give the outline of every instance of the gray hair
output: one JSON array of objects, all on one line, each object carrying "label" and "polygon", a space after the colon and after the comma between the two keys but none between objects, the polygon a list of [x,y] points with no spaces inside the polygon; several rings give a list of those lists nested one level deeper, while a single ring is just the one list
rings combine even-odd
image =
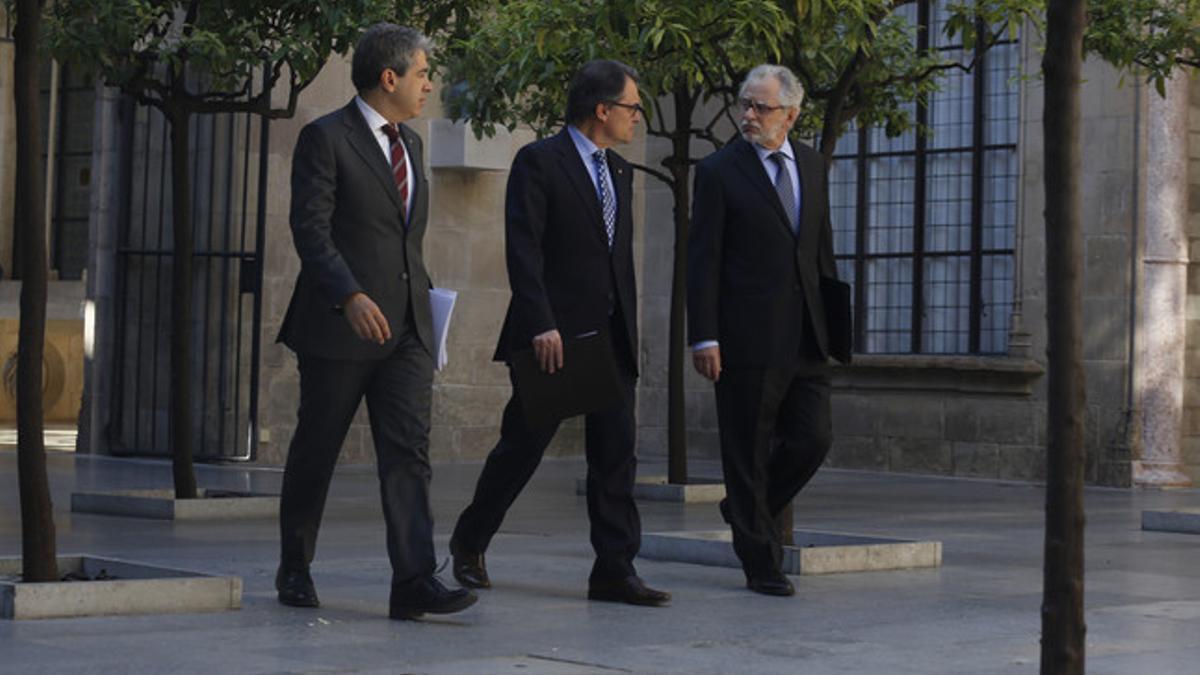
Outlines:
[{"label": "gray hair", "polygon": [[388,23],[377,23],[366,30],[359,40],[355,48],[352,60],[352,81],[356,89],[361,92],[372,89],[379,85],[380,77],[385,69],[391,69],[403,78],[414,59],[414,55],[419,51],[430,54],[432,45],[428,38],[414,28]]},{"label": "gray hair", "polygon": [[780,104],[788,108],[799,108],[803,102],[804,94],[803,87],[793,72],[786,67],[772,64],[763,64],[755,67],[748,73],[739,90],[739,96],[743,96],[746,88],[749,84],[772,77],[780,83]]}]

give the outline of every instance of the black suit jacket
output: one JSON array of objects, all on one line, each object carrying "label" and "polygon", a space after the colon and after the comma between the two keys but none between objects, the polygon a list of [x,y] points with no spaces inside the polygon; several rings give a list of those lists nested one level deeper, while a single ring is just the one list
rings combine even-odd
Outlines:
[{"label": "black suit jacket", "polygon": [[[419,137],[403,124],[399,126],[412,166],[412,209],[406,224],[399,195],[388,161],[353,99],[347,106],[307,124],[300,133],[293,155],[290,224],[302,267],[278,338],[299,354],[346,360],[382,359],[394,349],[410,306],[420,341],[432,353],[432,322],[428,291],[432,285],[422,259],[422,242],[428,214],[428,184],[422,170],[422,146]],[[392,331],[392,339],[382,346],[359,338],[341,312],[341,303],[353,292],[364,292],[380,307]]]},{"label": "black suit jacket", "polygon": [[506,362],[513,351],[530,349],[533,336],[556,328],[564,339],[610,328],[610,313],[619,311],[624,323],[622,334],[612,336],[614,341],[624,340],[637,361],[636,293],[632,251],[632,171],[629,163],[609,149],[608,162],[618,206],[613,250],[609,251],[598,194],[566,128],[556,135],[524,146],[514,158],[507,186],[505,211],[506,257],[512,296],[494,358]]},{"label": "black suit jacket", "polygon": [[822,358],[831,354],[826,310],[821,291],[821,278],[836,279],[825,170],[821,156],[806,145],[791,140],[799,171],[802,202],[798,237],[789,227],[783,207],[751,143],[739,138],[700,162],[696,167],[688,265],[688,312],[690,341],[719,340],[723,365],[762,366],[784,365],[795,362],[802,349],[806,326],[813,331],[812,340]]}]

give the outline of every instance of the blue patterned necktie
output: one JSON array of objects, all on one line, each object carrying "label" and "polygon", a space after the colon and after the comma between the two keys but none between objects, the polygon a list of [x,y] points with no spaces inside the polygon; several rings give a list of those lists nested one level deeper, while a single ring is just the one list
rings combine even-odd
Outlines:
[{"label": "blue patterned necktie", "polygon": [[789,221],[789,225],[794,233],[798,233],[799,224],[796,200],[791,179],[786,166],[787,157],[781,152],[774,152],[769,157],[775,161],[778,168],[774,186],[776,190]]},{"label": "blue patterned necktie", "polygon": [[606,159],[606,154],[604,150],[597,150],[592,154],[596,164],[597,174],[598,194],[602,212],[609,249],[613,247],[615,232],[616,204]]}]

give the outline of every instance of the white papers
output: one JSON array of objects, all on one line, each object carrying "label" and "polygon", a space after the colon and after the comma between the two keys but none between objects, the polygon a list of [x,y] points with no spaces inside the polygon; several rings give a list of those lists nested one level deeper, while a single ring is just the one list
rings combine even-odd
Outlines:
[{"label": "white papers", "polygon": [[432,288],[429,292],[432,311],[433,334],[435,369],[441,371],[448,362],[448,358],[446,346],[446,337],[457,295],[456,291],[443,288]]}]

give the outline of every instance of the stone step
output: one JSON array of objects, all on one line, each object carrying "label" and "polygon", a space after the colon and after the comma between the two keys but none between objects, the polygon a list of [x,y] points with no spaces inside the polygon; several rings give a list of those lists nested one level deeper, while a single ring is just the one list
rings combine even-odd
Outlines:
[{"label": "stone step", "polygon": [[1142,530],[1159,531],[1192,534],[1200,534],[1200,509],[1181,509],[1168,511],[1146,510],[1142,511]]},{"label": "stone step", "polygon": [[[667,477],[662,475],[638,476],[634,488],[634,498],[639,500],[680,503],[717,503],[726,496],[723,481],[711,479],[693,479],[685,484],[669,484]],[[586,495],[586,479],[580,478],[576,480],[576,495]]]},{"label": "stone step", "polygon": [[[910,540],[798,529],[794,531],[795,546],[784,546],[783,573],[801,575],[909,569],[941,566],[942,542]],[[731,532],[728,528],[719,530],[643,533],[640,556],[649,559],[738,568],[742,567],[733,549]]]}]

